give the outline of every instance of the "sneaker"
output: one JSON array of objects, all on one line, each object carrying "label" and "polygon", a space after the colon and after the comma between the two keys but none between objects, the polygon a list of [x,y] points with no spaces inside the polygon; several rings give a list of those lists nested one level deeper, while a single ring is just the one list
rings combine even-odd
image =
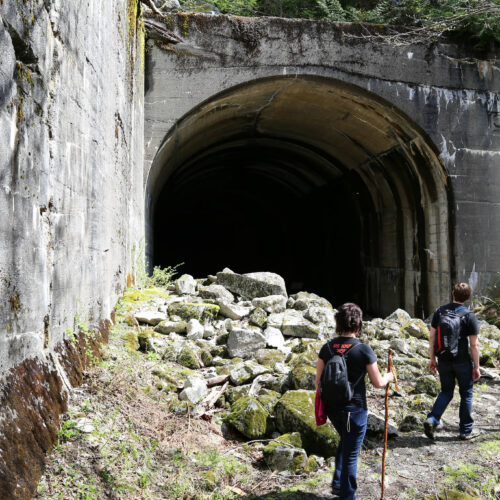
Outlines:
[{"label": "sneaker", "polygon": [[429,418],[424,421],[424,432],[427,437],[433,440],[435,439],[435,433],[434,435],[435,426],[433,421]]},{"label": "sneaker", "polygon": [[475,438],[479,436],[481,433],[479,430],[475,429],[473,429],[470,433],[464,434],[465,433],[460,433],[459,438],[461,440],[470,440]]}]

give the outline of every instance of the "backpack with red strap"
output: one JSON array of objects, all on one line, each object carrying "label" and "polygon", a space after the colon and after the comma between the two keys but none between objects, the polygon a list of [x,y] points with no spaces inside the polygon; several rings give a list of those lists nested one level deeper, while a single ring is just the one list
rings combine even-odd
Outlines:
[{"label": "backpack with red strap", "polygon": [[436,331],[436,335],[435,352],[439,359],[442,359],[452,361],[457,357],[458,353],[459,340],[462,326],[462,319],[471,312],[466,306],[461,306],[454,310],[448,309],[440,311],[440,316],[438,325]]}]

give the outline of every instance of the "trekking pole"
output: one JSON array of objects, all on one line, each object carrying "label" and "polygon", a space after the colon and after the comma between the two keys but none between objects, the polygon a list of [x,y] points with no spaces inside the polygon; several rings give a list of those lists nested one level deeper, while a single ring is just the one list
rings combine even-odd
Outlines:
[{"label": "trekking pole", "polygon": [[[385,411],[384,434],[384,444],[382,462],[382,473],[381,496],[381,500],[384,500],[385,492],[385,478],[386,458],[388,435],[388,411],[389,389],[389,382],[386,387],[385,396]],[[392,372],[394,376],[396,386],[396,390],[400,391],[398,386],[395,372],[392,361],[392,351],[393,350],[389,349],[388,354],[388,367],[387,372]]]}]

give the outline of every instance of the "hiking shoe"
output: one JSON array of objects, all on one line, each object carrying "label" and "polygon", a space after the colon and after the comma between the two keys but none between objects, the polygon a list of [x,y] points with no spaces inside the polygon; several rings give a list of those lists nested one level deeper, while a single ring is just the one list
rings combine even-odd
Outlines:
[{"label": "hiking shoe", "polygon": [[461,440],[470,440],[475,438],[479,436],[481,433],[479,430],[475,429],[473,429],[470,433],[466,434],[462,433],[460,433],[459,438]]},{"label": "hiking shoe", "polygon": [[434,430],[435,432],[435,427],[434,422],[430,419],[429,418],[424,421],[424,432],[427,437],[433,440],[435,439],[435,435]]}]

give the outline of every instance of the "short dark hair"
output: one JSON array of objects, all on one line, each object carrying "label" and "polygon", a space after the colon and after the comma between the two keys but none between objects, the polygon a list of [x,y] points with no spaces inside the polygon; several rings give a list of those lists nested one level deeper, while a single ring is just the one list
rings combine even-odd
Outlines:
[{"label": "short dark hair", "polygon": [[458,301],[459,302],[464,302],[470,298],[472,293],[471,286],[467,283],[455,283],[453,286],[452,292],[454,300]]},{"label": "short dark hair", "polygon": [[358,332],[362,329],[363,314],[361,308],[357,305],[353,303],[345,303],[339,307],[337,313],[335,314],[336,326],[336,333]]}]

